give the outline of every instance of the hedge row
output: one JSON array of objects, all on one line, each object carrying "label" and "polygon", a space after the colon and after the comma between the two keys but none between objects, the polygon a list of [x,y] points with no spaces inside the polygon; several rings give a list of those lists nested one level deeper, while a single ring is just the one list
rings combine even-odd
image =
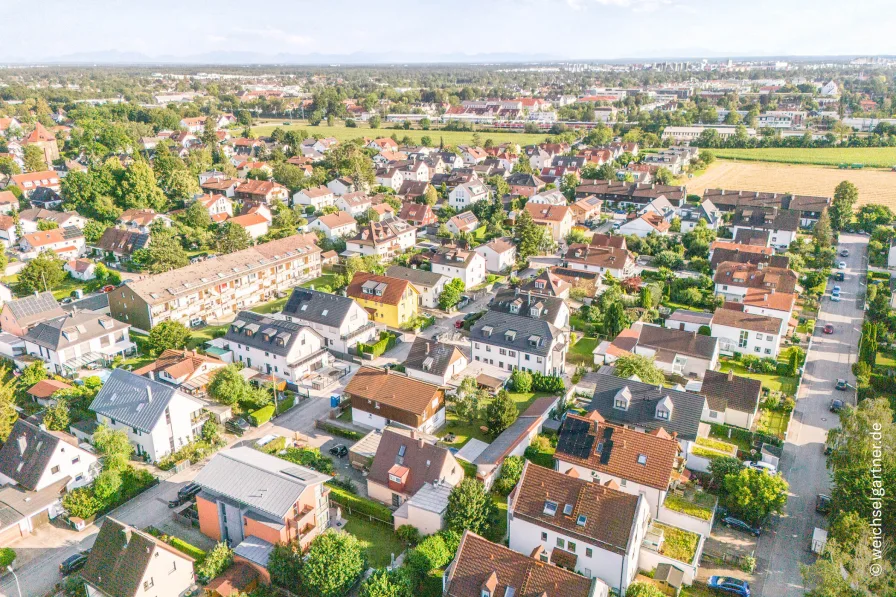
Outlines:
[{"label": "hedge row", "polygon": [[249,420],[251,424],[257,427],[271,420],[275,413],[275,407],[271,404],[254,411],[249,414]]},{"label": "hedge row", "polygon": [[354,512],[370,516],[386,521],[392,521],[392,511],[384,505],[351,493],[339,487],[335,486],[330,482],[327,482],[330,492],[330,501],[350,509]]},{"label": "hedge row", "polygon": [[532,372],[532,389],[537,392],[543,392],[555,394],[562,393],[565,391],[565,386],[562,379],[558,376],[547,376],[537,372]]},{"label": "hedge row", "polygon": [[370,354],[375,358],[380,356],[387,351],[394,347],[396,340],[396,336],[393,334],[386,331],[381,331],[379,341],[373,344],[358,343],[358,352]]},{"label": "hedge row", "polygon": [[[736,442],[739,440],[754,446],[760,445],[766,443],[777,446],[781,446],[783,442],[780,438],[758,432],[754,432],[741,428],[722,424],[712,423],[710,424],[714,434],[718,436],[727,437]],[[730,437],[728,434],[730,430]]]},{"label": "hedge row", "polygon": [[325,423],[321,425],[323,430],[331,434],[355,441],[360,440],[363,436],[361,433],[346,429],[332,424]]}]

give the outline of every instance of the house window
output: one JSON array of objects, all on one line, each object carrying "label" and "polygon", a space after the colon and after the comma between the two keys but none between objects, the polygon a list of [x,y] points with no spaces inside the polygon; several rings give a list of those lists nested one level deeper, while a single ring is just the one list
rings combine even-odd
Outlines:
[{"label": "house window", "polygon": [[485,350],[487,352],[491,352],[491,347],[488,345],[486,345]]},{"label": "house window", "polygon": [[529,354],[525,354],[525,358],[524,360],[528,361],[530,360],[530,356]]},{"label": "house window", "polygon": [[545,532],[541,532],[541,540],[543,541],[547,541],[548,537],[547,533]]},{"label": "house window", "polygon": [[718,416],[718,412],[716,411],[710,411],[709,414],[710,418],[717,418]]},{"label": "house window", "polygon": [[570,552],[575,553],[576,551],[576,543],[570,541],[570,542],[567,543],[567,545],[566,549]]},{"label": "house window", "polygon": [[763,336],[763,334],[759,333],[756,334],[756,339],[758,340],[762,340]]},{"label": "house window", "polygon": [[764,352],[766,353],[764,354],[771,354],[771,350],[770,348],[766,348]]},{"label": "house window", "polygon": [[766,341],[770,341],[769,342],[773,340],[773,336],[769,335],[766,335]]},{"label": "house window", "polygon": [[761,351],[760,346],[759,348],[758,346],[754,348],[754,350],[756,353],[760,353]]},{"label": "house window", "polygon": [[73,466],[79,462],[80,462],[80,456],[76,456],[72,461]]},{"label": "house window", "polygon": [[557,548],[558,547],[562,549],[565,548],[565,540],[562,538],[558,537],[556,541]]},{"label": "house window", "polygon": [[670,419],[669,418],[669,412],[665,410],[661,409],[657,409],[656,414],[656,418],[666,420]]},{"label": "house window", "polygon": [[593,552],[592,548],[588,547],[586,547],[585,552],[586,557],[593,557]]},{"label": "house window", "polygon": [[51,474],[56,474],[60,471],[60,467],[58,465],[51,468]]},{"label": "house window", "polygon": [[392,496],[392,505],[395,507],[399,507],[401,504],[401,497],[399,494],[393,493]]},{"label": "house window", "polygon": [[513,357],[515,357],[516,356],[515,351],[510,350],[508,356]]},{"label": "house window", "polygon": [[740,348],[744,348],[747,346],[748,340],[748,332],[744,330],[740,331],[738,346]]}]

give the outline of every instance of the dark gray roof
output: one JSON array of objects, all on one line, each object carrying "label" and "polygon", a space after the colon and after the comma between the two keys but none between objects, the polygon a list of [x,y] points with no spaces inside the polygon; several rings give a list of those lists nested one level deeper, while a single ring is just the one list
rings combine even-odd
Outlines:
[{"label": "dark gray roof", "polygon": [[0,473],[12,479],[18,484],[29,490],[33,491],[36,487],[58,445],[61,440],[57,437],[22,419],[18,419],[15,424],[6,442],[0,450]]},{"label": "dark gray roof", "polygon": [[[558,321],[558,316],[565,303],[561,298],[528,292],[521,292],[515,289],[504,289],[497,293],[489,306],[490,310],[508,314],[514,314],[537,319],[543,319],[559,327],[565,327],[567,321]],[[536,316],[532,312],[532,308],[539,306],[540,313]]]},{"label": "dark gray roof", "polygon": [[443,275],[429,271],[418,269],[414,269],[396,265],[389,267],[385,276],[403,279],[408,281],[413,285],[417,286],[432,287],[436,286]]},{"label": "dark gray roof", "polygon": [[[174,396],[180,392],[175,388],[119,368],[113,370],[110,376],[90,405],[90,410],[147,433],[151,432]],[[186,399],[186,395],[180,394]]]},{"label": "dark gray roof", "polygon": [[[511,349],[541,356],[546,356],[550,353],[552,341],[561,333],[559,329],[546,321],[524,316],[508,314],[490,310],[475,323],[471,331],[471,342],[479,341],[487,344]],[[533,346],[530,342],[531,336],[540,338],[537,346]],[[516,332],[510,336],[506,332]],[[490,331],[482,331],[490,327]]]},{"label": "dark gray roof", "polygon": [[[251,347],[270,352],[278,356],[287,356],[298,338],[303,328],[314,332],[309,327],[296,323],[274,318],[248,311],[240,311],[230,325],[224,337],[226,341],[244,344]],[[299,311],[298,317],[305,312]]]},{"label": "dark gray roof", "polygon": [[54,317],[57,317],[65,314],[51,292],[44,292],[36,295],[30,295],[26,297],[8,302],[6,305],[20,325],[26,325]]},{"label": "dark gray roof", "polygon": [[283,309],[283,314],[309,321],[339,328],[348,314],[354,300],[348,297],[301,288],[294,288],[292,293]]},{"label": "dark gray roof", "polygon": [[655,325],[643,324],[638,338],[637,345],[661,351],[667,351],[710,360],[716,352],[719,339],[691,332],[667,328]]},{"label": "dark gray roof", "polygon": [[758,407],[762,385],[759,380],[736,376],[731,373],[725,373],[713,371],[706,371],[700,393],[706,396],[710,409],[723,412],[727,408],[751,414],[756,413]]},{"label": "dark gray roof", "polygon": [[[680,438],[692,441],[696,439],[699,429],[700,420],[706,400],[703,396],[609,375],[595,374],[589,378],[595,384],[595,393],[587,410],[596,411],[607,420],[622,424],[635,425],[651,431],[661,427],[670,433],[676,432]],[[673,405],[671,417],[667,420],[656,418],[656,406],[664,397],[669,397]],[[618,393],[627,387],[632,399],[627,410],[615,408],[615,399]]]},{"label": "dark gray roof", "polygon": [[83,311],[92,311],[96,312],[103,311],[109,308],[109,293],[99,293],[62,306],[63,311],[71,312],[76,310]]},{"label": "dark gray roof", "polygon": [[28,199],[30,204],[42,204],[63,201],[62,197],[55,191],[47,187],[39,187],[34,189]]},{"label": "dark gray roof", "polygon": [[772,208],[738,207],[732,222],[732,226],[753,228],[767,230],[798,231],[800,222],[800,212],[792,210]]},{"label": "dark gray roof", "polygon": [[[417,336],[404,363],[406,368],[421,371],[443,377],[458,353],[463,357],[458,348],[450,344],[438,343],[432,340]],[[428,367],[425,366],[429,360]]]},{"label": "dark gray roof", "polygon": [[98,338],[130,327],[129,324],[119,321],[107,315],[102,315],[92,312],[71,312],[59,317],[39,323],[28,331],[25,337],[26,341],[57,351],[69,346],[79,344],[91,339]]}]

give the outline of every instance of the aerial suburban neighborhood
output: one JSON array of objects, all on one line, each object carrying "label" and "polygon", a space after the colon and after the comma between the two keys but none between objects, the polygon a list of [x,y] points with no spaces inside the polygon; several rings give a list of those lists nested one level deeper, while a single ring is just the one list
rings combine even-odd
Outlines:
[{"label": "aerial suburban neighborhood", "polygon": [[[396,34],[378,38],[378,54],[323,54],[346,33],[374,43],[352,23],[329,41],[265,25],[223,30],[217,17],[184,7],[183,24],[149,20],[131,32],[146,43],[113,52],[70,31],[33,56],[0,50],[0,549],[0,597],[712,597],[896,597],[896,71],[893,57],[800,52],[800,57],[601,59],[602,43],[581,50],[595,59],[558,60],[571,41],[531,54],[486,53],[491,46],[470,40],[470,54],[431,54],[425,38],[405,61]],[[518,7],[534,21],[569,15],[638,15],[648,26],[678,3],[539,1]],[[193,38],[205,18],[220,40],[193,40],[209,54],[191,54],[165,28]],[[253,54],[227,45],[230,31],[256,40]],[[149,53],[145,27],[168,42]],[[676,40],[669,56],[694,53]]]}]

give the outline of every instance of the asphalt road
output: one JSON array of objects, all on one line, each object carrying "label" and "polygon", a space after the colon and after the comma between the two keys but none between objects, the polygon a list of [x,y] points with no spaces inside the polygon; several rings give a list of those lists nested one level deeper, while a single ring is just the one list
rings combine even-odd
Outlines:
[{"label": "asphalt road", "polygon": [[[764,597],[800,597],[805,594],[799,565],[814,563],[815,556],[808,551],[814,527],[827,527],[827,521],[814,510],[816,494],[830,494],[830,485],[823,448],[828,430],[839,425],[838,415],[829,412],[830,401],[836,397],[855,405],[854,389],[843,392],[834,390],[836,379],[845,379],[854,384],[851,366],[855,361],[864,312],[856,300],[857,295],[863,296],[868,237],[843,234],[837,251],[849,249],[850,257],[836,257],[847,263],[845,282],[830,282],[822,302],[810,351],[807,356],[803,380],[790,429],[784,448],[780,469],[789,483],[790,493],[784,513],[760,539],[757,558],[765,569],[761,592]],[[836,302],[830,301],[830,290],[835,284],[840,286],[843,300]],[[833,335],[822,334],[824,324],[834,325]]]}]

